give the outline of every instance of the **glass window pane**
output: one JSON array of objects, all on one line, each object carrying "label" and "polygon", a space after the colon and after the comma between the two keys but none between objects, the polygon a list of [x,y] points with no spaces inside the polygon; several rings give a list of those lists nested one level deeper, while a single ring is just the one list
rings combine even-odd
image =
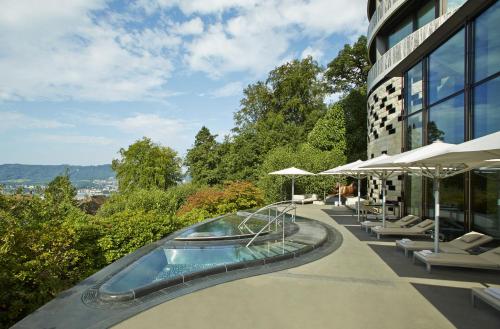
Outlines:
[{"label": "glass window pane", "polygon": [[[464,173],[441,180],[440,185],[440,201],[440,231],[446,240],[450,240],[464,234],[464,208],[465,204],[464,199]],[[427,179],[427,192],[428,198],[427,209],[429,217],[434,218],[434,205],[433,182],[431,179]]]},{"label": "glass window pane", "polygon": [[412,214],[417,216],[421,216],[422,198],[422,177],[415,175],[408,175],[406,180],[407,184],[406,194],[407,210],[407,214]]},{"label": "glass window pane", "polygon": [[404,38],[413,32],[413,23],[411,17],[408,17],[391,32],[388,37],[388,49],[392,48],[392,47]]},{"label": "glass window pane", "polygon": [[428,134],[429,143],[438,140],[444,141],[444,142],[457,144],[458,143],[464,142],[464,98],[463,94],[459,94],[459,95],[439,104],[436,105],[430,108],[429,113]]},{"label": "glass window pane", "polygon": [[435,19],[435,4],[434,0],[429,0],[423,7],[418,10],[417,15],[417,29],[425,25]]},{"label": "glass window pane", "polygon": [[422,119],[422,114],[417,114],[411,116],[407,118],[406,135],[406,150],[411,150],[419,147],[423,145]]},{"label": "glass window pane", "polygon": [[462,29],[430,55],[429,60],[429,105],[464,88],[464,29]]},{"label": "glass window pane", "polygon": [[444,0],[444,10],[445,12],[449,12],[458,8],[464,3],[467,1],[465,0]]},{"label": "glass window pane", "polygon": [[423,98],[422,91],[422,63],[420,62],[412,68],[406,73],[406,80],[405,78],[406,86],[406,91],[405,95],[406,105],[406,109],[407,115],[417,111],[422,109],[422,102]]},{"label": "glass window pane", "polygon": [[479,81],[500,71],[500,30],[498,27],[498,22],[500,22],[500,3],[498,2],[491,7],[476,19],[475,24],[475,81]]},{"label": "glass window pane", "polygon": [[474,88],[474,139],[500,130],[500,77],[488,81]]},{"label": "glass window pane", "polygon": [[473,229],[480,231],[497,238],[500,238],[500,168],[491,168],[491,169],[479,171],[474,171],[472,177],[472,203]]}]

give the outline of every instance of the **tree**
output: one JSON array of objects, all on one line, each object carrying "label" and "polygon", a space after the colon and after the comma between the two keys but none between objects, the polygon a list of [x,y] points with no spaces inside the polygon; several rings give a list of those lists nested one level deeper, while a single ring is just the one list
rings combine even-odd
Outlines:
[{"label": "tree", "polygon": [[153,143],[150,138],[144,138],[135,142],[126,149],[120,149],[121,159],[114,159],[111,166],[116,173],[120,191],[129,191],[138,188],[149,189],[154,188],[166,189],[177,184],[181,179],[181,160],[173,149]]},{"label": "tree", "polygon": [[212,185],[222,182],[218,170],[220,163],[220,157],[218,151],[219,146],[216,140],[217,135],[212,135],[209,130],[209,129],[203,126],[195,137],[195,140],[193,148],[189,149],[186,155],[185,164],[189,169],[187,170],[191,176],[194,183]]},{"label": "tree", "polygon": [[362,87],[361,88],[353,89],[338,102],[344,113],[344,117],[349,119],[345,120],[346,138],[346,142],[348,146],[346,150],[347,161],[352,162],[359,159],[363,160],[367,160],[367,106],[366,108],[367,101],[366,88]]},{"label": "tree", "polygon": [[352,45],[346,44],[336,57],[328,65],[325,74],[328,81],[333,92],[339,92],[346,93],[353,89],[366,86],[366,84],[368,73],[371,67],[369,60],[367,48],[367,40],[365,36],[360,36],[356,42]]},{"label": "tree", "polygon": [[74,199],[77,193],[75,188],[72,184],[70,180],[68,172],[65,173],[65,174],[57,176],[49,183],[44,193],[46,200],[53,204],[61,204],[66,202],[74,205]]},{"label": "tree", "polygon": [[346,131],[343,107],[338,103],[332,105],[324,117],[318,120],[316,124],[308,136],[308,143],[312,146],[323,151],[330,151],[334,150],[341,154],[345,154],[346,150]]}]

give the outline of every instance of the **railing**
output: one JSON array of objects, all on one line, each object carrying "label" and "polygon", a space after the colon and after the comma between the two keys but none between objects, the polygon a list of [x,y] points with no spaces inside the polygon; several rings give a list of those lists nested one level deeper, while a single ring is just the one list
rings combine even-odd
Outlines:
[{"label": "railing", "polygon": [[[261,208],[256,211],[248,216],[237,226],[241,229],[244,227],[255,236],[248,242],[246,246],[249,247],[257,238],[261,234],[266,230],[270,231],[273,223],[275,224],[275,230],[277,231],[279,220],[281,217],[282,229],[282,238],[284,243],[285,231],[285,222],[286,216],[289,212],[293,210],[292,217],[292,222],[294,222],[296,217],[296,206],[295,202],[291,201],[283,201],[274,203]],[[268,223],[261,228],[257,233],[253,232],[246,224],[253,216],[265,210],[269,211],[268,212]],[[271,217],[271,210],[274,209],[274,218]],[[280,206],[284,206],[284,208],[280,210]]]},{"label": "railing", "polygon": [[[244,227],[246,229],[253,234],[255,234],[246,224],[251,218],[267,209],[268,212],[267,216],[269,220],[270,222],[271,220],[271,210],[274,209],[275,214],[273,215],[278,216],[279,206],[290,204],[291,204],[295,205],[294,201],[288,200],[286,201],[282,201],[267,205],[259,209],[253,213],[247,216],[238,226],[238,227],[241,231]],[[296,211],[295,213],[294,211],[293,218],[293,222],[295,219]]]}]

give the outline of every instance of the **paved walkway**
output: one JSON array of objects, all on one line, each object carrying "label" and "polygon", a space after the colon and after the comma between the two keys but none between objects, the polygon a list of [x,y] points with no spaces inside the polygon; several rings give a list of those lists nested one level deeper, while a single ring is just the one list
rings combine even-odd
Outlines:
[{"label": "paved walkway", "polygon": [[[427,277],[401,277],[381,256],[377,248],[386,248],[389,242],[363,241],[351,232],[355,227],[342,219],[352,219],[347,211],[338,211],[333,214],[334,220],[321,209],[326,207],[308,205],[298,208],[298,215],[315,219],[330,224],[342,233],[344,241],[341,247],[331,254],[315,262],[287,270],[226,283],[188,294],[152,308],[119,324],[113,328],[157,328],[161,327],[176,328],[302,328],[374,328],[388,329],[395,328],[435,329],[456,328],[453,323],[425,297],[425,287],[449,286],[463,288],[482,285],[480,283],[456,280],[440,280]],[[493,322],[500,319],[495,313],[486,313]]]}]

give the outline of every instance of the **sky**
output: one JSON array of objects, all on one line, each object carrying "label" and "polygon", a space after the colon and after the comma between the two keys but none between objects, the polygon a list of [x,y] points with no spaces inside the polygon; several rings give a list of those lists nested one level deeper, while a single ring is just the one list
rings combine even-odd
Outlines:
[{"label": "sky", "polygon": [[154,142],[174,148],[182,157],[192,145],[197,131],[204,125],[221,140],[233,127],[233,113],[238,110],[243,89],[248,85],[265,79],[269,71],[281,64],[310,55],[324,66],[337,55],[346,43],[351,43],[367,31],[366,0],[148,0],[126,1],[86,0],[0,0],[0,136],[0,163],[93,165],[109,163],[118,156],[118,151],[144,136],[150,137]]}]

